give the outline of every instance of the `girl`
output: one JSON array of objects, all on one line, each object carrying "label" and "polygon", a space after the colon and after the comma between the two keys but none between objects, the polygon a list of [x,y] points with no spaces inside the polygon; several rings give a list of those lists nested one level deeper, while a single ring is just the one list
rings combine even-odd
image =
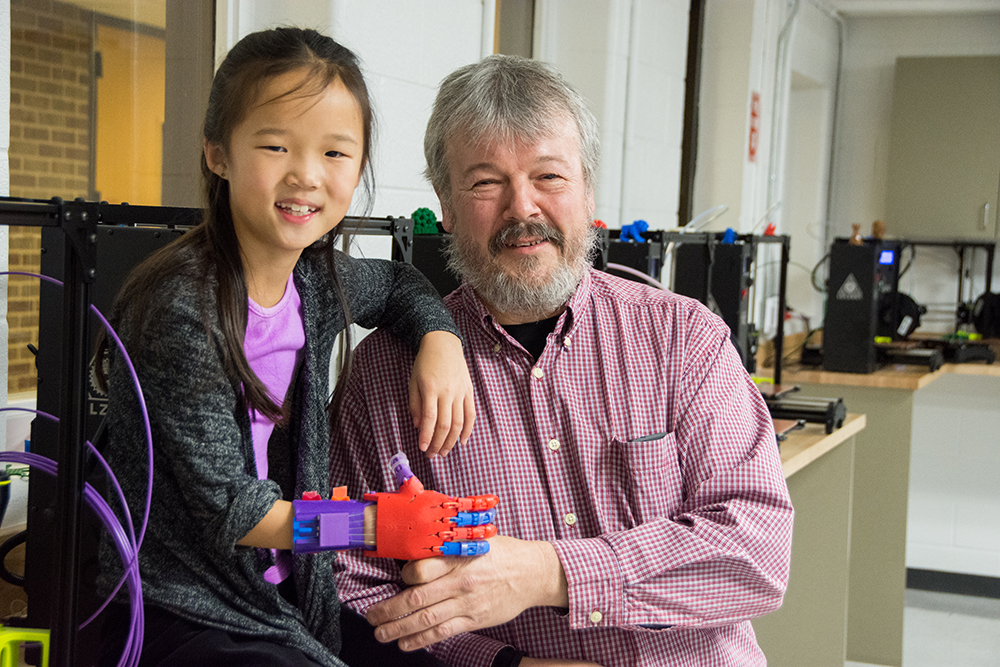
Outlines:
[{"label": "girl", "polygon": [[[333,552],[291,555],[292,499],[313,490],[328,498],[329,364],[335,337],[353,320],[366,327],[386,326],[419,347],[411,384],[411,410],[428,454],[445,453],[455,441],[468,439],[474,416],[471,384],[454,325],[430,284],[408,265],[350,258],[334,249],[336,231],[361,180],[370,195],[372,113],[366,88],[354,54],[316,31],[281,28],[250,34],[233,47],[215,75],[205,121],[203,164],[208,203],[204,222],[142,264],[126,281],[112,319],[136,366],[148,406],[155,452],[149,526],[138,558],[146,607],[143,664],[341,665],[339,607],[332,572]],[[146,494],[145,435],[134,388],[117,349],[109,354],[109,456],[134,514],[141,516]],[[103,582],[109,591],[122,576],[121,560],[106,544],[102,551]],[[340,378],[350,373],[349,354]],[[127,618],[128,608],[118,607],[117,616]]]}]

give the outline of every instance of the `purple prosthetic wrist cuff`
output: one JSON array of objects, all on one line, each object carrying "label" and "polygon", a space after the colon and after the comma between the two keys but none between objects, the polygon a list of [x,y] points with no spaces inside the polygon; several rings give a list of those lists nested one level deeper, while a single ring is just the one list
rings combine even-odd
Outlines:
[{"label": "purple prosthetic wrist cuff", "polygon": [[346,500],[294,500],[293,504],[295,513],[293,523],[293,554],[364,547],[364,509],[373,502]]}]

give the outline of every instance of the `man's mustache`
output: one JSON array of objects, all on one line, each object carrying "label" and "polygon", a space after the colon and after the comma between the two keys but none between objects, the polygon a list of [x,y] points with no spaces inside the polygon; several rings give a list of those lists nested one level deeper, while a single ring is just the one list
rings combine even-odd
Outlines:
[{"label": "man's mustache", "polygon": [[520,239],[530,237],[553,243],[560,250],[564,250],[565,237],[559,230],[546,224],[532,221],[526,221],[513,223],[497,232],[491,237],[488,247],[491,256],[495,257],[507,246]]}]

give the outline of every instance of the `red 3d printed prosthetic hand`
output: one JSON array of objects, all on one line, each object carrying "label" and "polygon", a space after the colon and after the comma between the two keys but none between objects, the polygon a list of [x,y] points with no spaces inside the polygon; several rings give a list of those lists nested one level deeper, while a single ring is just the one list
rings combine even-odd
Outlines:
[{"label": "red 3d printed prosthetic hand", "polygon": [[389,462],[401,488],[395,493],[381,493],[365,494],[365,500],[377,502],[376,550],[365,553],[372,556],[412,560],[439,555],[476,555],[486,553],[490,546],[484,539],[497,535],[493,523],[499,498],[493,495],[458,498],[426,490],[408,466],[408,461],[403,453],[398,453]]},{"label": "red 3d printed prosthetic hand", "polygon": [[[400,487],[397,492],[365,494],[364,501],[307,499],[294,501],[293,552],[298,553],[335,549],[366,548],[365,555],[411,560],[441,555],[471,556],[486,553],[489,549],[487,538],[497,535],[494,521],[498,499],[495,495],[458,498],[425,489],[409,468],[405,454],[399,453],[389,461]],[[363,526],[365,508],[373,504],[377,505],[375,550],[365,544]]]}]

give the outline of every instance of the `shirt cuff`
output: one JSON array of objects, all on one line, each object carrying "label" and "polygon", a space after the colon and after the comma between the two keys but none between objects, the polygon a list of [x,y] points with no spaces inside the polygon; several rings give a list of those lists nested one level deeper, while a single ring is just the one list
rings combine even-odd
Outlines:
[{"label": "shirt cuff", "polygon": [[493,661],[502,650],[508,646],[505,642],[475,633],[471,632],[457,635],[429,647],[430,652],[438,658],[449,664],[488,667],[494,665]]},{"label": "shirt cuff", "polygon": [[599,627],[617,627],[625,625],[624,594],[624,579],[617,554],[608,543],[599,538],[556,541],[551,542],[562,564],[568,586],[569,608],[569,621],[571,629],[579,629]]}]

